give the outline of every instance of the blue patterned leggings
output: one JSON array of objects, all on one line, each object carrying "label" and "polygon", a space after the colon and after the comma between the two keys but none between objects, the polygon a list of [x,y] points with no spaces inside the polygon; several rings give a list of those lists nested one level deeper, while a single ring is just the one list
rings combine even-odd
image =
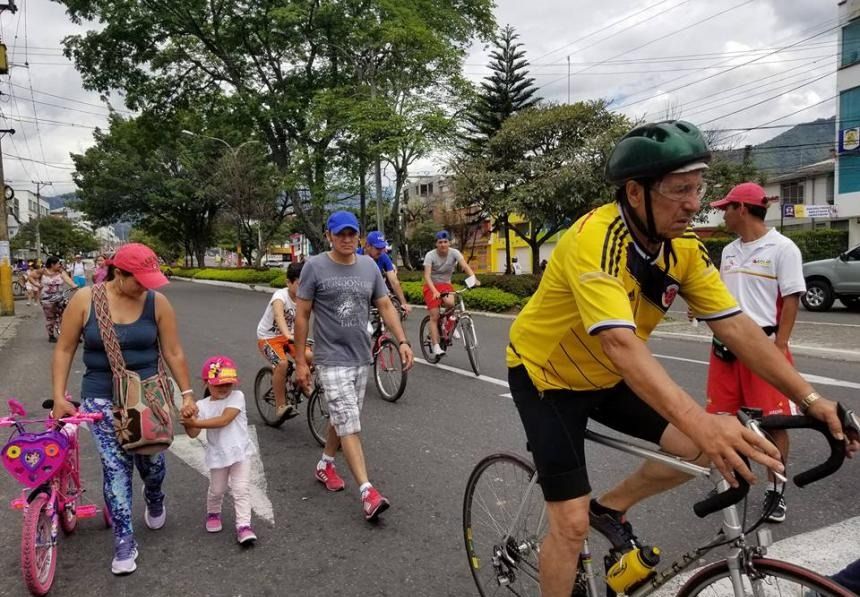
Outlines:
[{"label": "blue patterned leggings", "polygon": [[133,533],[132,518],[132,489],[133,467],[137,468],[144,483],[144,492],[147,504],[160,505],[165,497],[161,489],[166,471],[165,457],[163,453],[151,456],[133,455],[123,451],[117,439],[113,424],[112,400],[100,398],[83,398],[81,408],[82,412],[102,412],[103,420],[89,425],[103,466],[103,484],[104,498],[113,520],[113,529],[115,537],[124,537]]}]

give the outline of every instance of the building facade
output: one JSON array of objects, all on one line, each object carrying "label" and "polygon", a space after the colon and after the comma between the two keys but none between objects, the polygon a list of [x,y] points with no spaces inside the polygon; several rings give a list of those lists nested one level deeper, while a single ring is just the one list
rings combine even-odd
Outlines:
[{"label": "building facade", "polygon": [[853,246],[860,243],[860,0],[843,0],[838,3],[839,21],[841,25],[838,38],[837,87],[838,98],[836,119],[838,156],[835,167],[835,205],[840,217],[846,219],[849,232],[849,244]]}]

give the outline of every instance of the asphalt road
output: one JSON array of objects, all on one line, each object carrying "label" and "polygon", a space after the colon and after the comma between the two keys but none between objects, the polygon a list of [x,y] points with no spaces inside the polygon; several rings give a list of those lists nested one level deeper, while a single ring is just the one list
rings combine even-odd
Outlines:
[{"label": "asphalt road", "polygon": [[[253,375],[264,363],[256,352],[254,331],[268,295],[177,281],[165,291],[178,312],[181,337],[193,372],[210,355],[223,352],[236,358],[246,393],[250,423],[256,427],[275,521],[273,526],[257,518],[258,545],[241,550],[229,530],[212,536],[204,531],[206,478],[170,452],[166,485],[168,524],[157,533],[144,528],[142,499],[135,503],[135,524],[141,549],[138,571],[126,579],[111,575],[112,535],[98,519],[82,520],[76,534],[62,538],[54,595],[186,596],[211,595],[239,596],[298,595],[459,596],[476,594],[463,549],[461,518],[463,490],[470,470],[482,456],[499,450],[525,454],[524,436],[505,386],[419,363],[410,374],[406,395],[395,405],[382,401],[370,385],[363,415],[363,441],[372,481],[391,499],[392,507],[375,526],[363,521],[356,487],[342,458],[337,463],[347,482],[347,491],[329,495],[311,476],[320,452],[301,417],[289,421],[280,429],[265,428],[253,407]],[[672,493],[652,499],[630,513],[638,533],[673,555],[711,537],[719,521],[697,519],[689,506],[711,488],[704,482],[695,482]],[[854,462],[837,475],[804,490],[788,489],[789,521],[773,528],[777,540],[860,515],[860,477]],[[34,308],[9,346],[0,351],[0,397],[16,396],[32,409],[50,392],[50,346],[45,339],[40,315]],[[703,394],[708,345],[655,338],[651,345],[673,377],[697,398]],[[798,357],[799,370],[834,380],[821,388],[827,395],[859,408],[860,367],[832,360]],[[19,569],[19,534],[21,514],[8,508],[0,510],[4,541],[0,545],[0,595],[27,595]],[[509,319],[476,316],[484,375],[505,380],[503,353]],[[590,447],[588,456],[592,482],[598,490],[615,482],[636,465],[635,460],[603,448]],[[791,464],[797,470],[818,462],[824,447],[810,433],[800,433],[793,439]],[[100,505],[100,469],[90,438],[84,434],[82,469],[91,500]],[[453,368],[469,370],[465,352],[458,346],[442,361]],[[19,491],[9,475],[0,475],[0,495],[6,505]],[[423,311],[416,309],[406,325],[414,341]],[[70,389],[78,391],[82,370],[77,355]],[[859,323],[857,314],[826,314]],[[227,504],[226,529],[233,516]]]}]

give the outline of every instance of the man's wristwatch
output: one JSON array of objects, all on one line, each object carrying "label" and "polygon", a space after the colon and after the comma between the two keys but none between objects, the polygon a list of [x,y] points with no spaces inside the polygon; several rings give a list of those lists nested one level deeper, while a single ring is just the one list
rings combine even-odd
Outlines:
[{"label": "man's wristwatch", "polygon": [[800,401],[798,405],[801,411],[805,413],[810,407],[813,403],[822,398],[822,396],[818,392],[814,391],[808,395]]}]

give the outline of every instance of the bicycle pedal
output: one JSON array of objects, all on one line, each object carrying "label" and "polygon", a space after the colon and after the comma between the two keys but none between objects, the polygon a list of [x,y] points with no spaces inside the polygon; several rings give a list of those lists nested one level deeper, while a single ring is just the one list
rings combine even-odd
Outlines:
[{"label": "bicycle pedal", "polygon": [[28,503],[25,497],[20,497],[13,499],[10,503],[10,508],[18,510],[22,510],[26,509]]},{"label": "bicycle pedal", "polygon": [[299,415],[301,413],[296,409],[289,412],[285,414],[285,420],[289,420]]},{"label": "bicycle pedal", "polygon": [[100,512],[99,508],[94,504],[85,504],[77,507],[75,511],[79,518],[89,518],[96,517]]}]

